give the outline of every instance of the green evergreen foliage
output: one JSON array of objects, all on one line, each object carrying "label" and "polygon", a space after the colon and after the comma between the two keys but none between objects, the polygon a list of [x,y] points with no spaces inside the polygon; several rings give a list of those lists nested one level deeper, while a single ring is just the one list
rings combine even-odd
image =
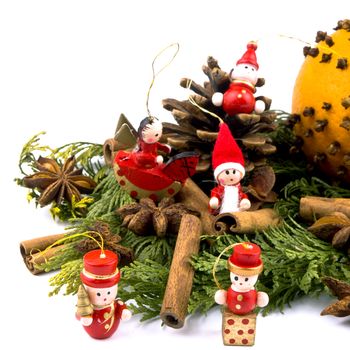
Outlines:
[{"label": "green evergreen foliage", "polygon": [[[292,301],[301,296],[306,295],[316,296],[325,290],[320,277],[329,276],[342,280],[350,279],[350,258],[343,253],[335,249],[329,244],[320,240],[290,218],[290,223],[285,223],[280,227],[275,227],[259,233],[251,241],[261,246],[264,265],[264,270],[259,279],[257,289],[267,292],[270,297],[270,303],[264,310],[265,314],[276,309],[281,310]],[[190,312],[198,311],[205,312],[214,305],[214,295],[217,288],[213,280],[212,273],[213,267],[218,255],[228,246],[238,242],[248,240],[248,237],[243,237],[228,235],[216,237],[215,243],[207,250],[203,250],[198,256],[193,258],[193,265],[196,270],[195,281],[189,307]],[[217,267],[216,276],[223,288],[227,288],[230,284],[229,273],[227,269],[227,260],[233,250],[230,250],[223,254]]]},{"label": "green evergreen foliage", "polygon": [[[275,208],[286,221],[282,226],[257,233],[253,236],[224,235],[217,237],[207,236],[203,237],[199,254],[191,259],[195,271],[194,282],[188,311],[192,313],[197,311],[205,313],[214,305],[214,294],[217,289],[212,276],[213,267],[220,253],[228,246],[237,242],[250,240],[261,246],[265,268],[256,287],[270,295],[270,303],[263,311],[267,313],[275,309],[281,310],[297,298],[304,295],[317,296],[326,289],[320,280],[324,276],[330,276],[342,280],[350,279],[350,262],[349,257],[311,234],[297,222],[300,198],[307,195],[331,197],[350,197],[350,190],[329,183],[312,175],[307,166],[306,159],[300,154],[290,155],[289,150],[296,140],[287,121],[288,113],[280,112],[276,130],[270,136],[278,150],[269,163],[274,168],[277,178],[275,190],[280,192]],[[99,160],[102,156],[102,145],[80,142],[73,143],[54,149],[39,144],[42,133],[38,133],[26,143],[20,156],[19,168],[22,174],[27,175],[27,168],[35,171],[35,161],[39,154],[48,157],[53,157],[62,162],[71,155],[75,155],[79,165],[88,174],[93,177],[98,184],[91,196],[82,199],[90,203],[80,202],[51,207],[52,214],[71,222],[71,231],[67,235],[86,231],[98,220],[108,223],[112,233],[120,235],[123,239],[122,244],[134,250],[136,260],[129,266],[123,267],[119,291],[119,296],[124,300],[134,300],[136,304],[131,306],[133,312],[143,314],[142,321],[159,315],[175,244],[176,237],[166,235],[164,239],[153,236],[139,236],[122,227],[121,218],[115,213],[115,209],[132,202],[132,198],[120,188],[114,177],[113,171],[104,166]],[[85,237],[76,237],[67,241],[60,253],[41,266],[45,271],[61,270],[49,280],[53,289],[50,295],[57,294],[64,287],[66,294],[76,293],[80,282],[79,274],[82,268],[82,253],[76,249],[77,242]],[[217,264],[216,277],[223,288],[229,288],[230,282],[227,261],[231,251],[226,251]],[[30,196],[35,198],[36,194],[31,192]],[[20,185],[22,180],[17,180]]]},{"label": "green evergreen foliage", "polygon": [[170,264],[162,264],[149,260],[145,260],[144,262],[136,261],[129,266],[122,269],[122,278],[119,286],[118,295],[123,300],[132,300],[136,303],[132,303],[129,307],[134,314],[142,314],[141,322],[158,316],[161,308],[162,300],[164,295],[169,272]]}]

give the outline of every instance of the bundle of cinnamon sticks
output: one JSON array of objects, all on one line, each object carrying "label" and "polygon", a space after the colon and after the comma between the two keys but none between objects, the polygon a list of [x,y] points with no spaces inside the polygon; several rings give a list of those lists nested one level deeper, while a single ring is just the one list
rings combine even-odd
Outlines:
[{"label": "bundle of cinnamon sticks", "polygon": [[25,264],[30,272],[35,275],[45,272],[39,266],[44,263],[52,257],[59,251],[63,248],[63,245],[59,245],[46,249],[54,243],[65,236],[65,234],[56,234],[27,240],[20,242],[20,251],[23,258]]}]

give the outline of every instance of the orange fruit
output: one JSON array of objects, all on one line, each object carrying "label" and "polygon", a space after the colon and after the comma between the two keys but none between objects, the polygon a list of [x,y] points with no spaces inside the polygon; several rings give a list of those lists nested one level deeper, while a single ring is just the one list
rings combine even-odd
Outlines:
[{"label": "orange fruit", "polygon": [[301,68],[295,83],[292,104],[292,115],[291,119],[295,124],[293,129],[298,138],[298,143],[310,162],[314,163],[321,171],[333,178],[337,178],[350,183],[350,20],[339,21],[334,33],[330,36],[323,32],[318,32],[316,38],[317,46],[313,48],[304,48],[305,60]]}]

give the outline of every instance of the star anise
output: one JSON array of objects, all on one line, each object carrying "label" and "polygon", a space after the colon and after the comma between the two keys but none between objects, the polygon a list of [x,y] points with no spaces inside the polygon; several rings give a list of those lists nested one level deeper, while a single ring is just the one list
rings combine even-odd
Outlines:
[{"label": "star anise", "polygon": [[167,234],[177,234],[180,225],[181,219],[184,214],[190,214],[199,216],[199,213],[188,208],[183,203],[175,203],[174,198],[163,198],[157,206],[153,200],[149,198],[142,198],[139,203],[134,203],[125,205],[115,211],[123,218],[122,226],[126,227],[138,235],[146,235],[155,234],[159,237],[163,237]]},{"label": "star anise", "polygon": [[[120,258],[120,265],[122,266],[127,265],[133,261],[134,257],[133,250],[120,244],[122,239],[119,235],[111,233],[110,227],[107,223],[100,221],[96,221],[92,226],[88,228],[89,235],[95,238],[99,243],[101,240],[101,235],[104,243],[104,248],[112,251],[118,254]],[[99,248],[98,244],[94,240],[87,238],[82,240],[76,245],[76,249],[83,253],[87,253],[88,252]]]},{"label": "star anise", "polygon": [[322,311],[320,315],[331,315],[339,317],[344,317],[350,315],[350,284],[330,277],[326,277],[321,279],[338,299],[339,300],[331,304]]},{"label": "star anise", "polygon": [[23,185],[29,188],[37,188],[41,193],[37,202],[43,207],[54,201],[59,205],[64,198],[69,202],[71,202],[74,195],[76,201],[81,200],[81,193],[90,193],[96,185],[95,181],[86,176],[82,175],[82,169],[75,169],[76,161],[73,156],[67,159],[61,168],[55,159],[41,157],[36,161],[36,166],[39,171],[29,176],[23,177]]}]

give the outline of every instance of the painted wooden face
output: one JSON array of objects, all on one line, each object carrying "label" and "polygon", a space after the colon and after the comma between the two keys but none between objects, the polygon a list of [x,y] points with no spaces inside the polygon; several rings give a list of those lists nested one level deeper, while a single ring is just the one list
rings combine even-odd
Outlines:
[{"label": "painted wooden face", "polygon": [[233,68],[231,72],[231,77],[232,79],[236,79],[247,80],[254,85],[257,83],[258,77],[257,71],[255,67],[249,64],[239,64]]},{"label": "painted wooden face", "polygon": [[235,185],[239,183],[242,178],[243,177],[241,172],[235,169],[228,169],[223,171],[217,176],[217,180],[220,185],[225,186]]},{"label": "painted wooden face", "polygon": [[257,281],[258,277],[258,275],[248,276],[244,276],[236,274],[232,272],[230,272],[230,278],[233,286],[236,291],[243,292],[249,291],[253,288]]},{"label": "painted wooden face", "polygon": [[89,286],[84,284],[84,286],[88,294],[90,302],[94,305],[102,307],[111,304],[115,299],[117,295],[118,289],[118,284],[116,284],[110,287],[106,288],[97,288]]},{"label": "painted wooden face", "polygon": [[141,135],[142,133],[142,139],[145,143],[150,144],[151,144],[155,143],[159,141],[162,135],[162,123],[158,121],[156,121],[151,124],[147,124],[142,130]]}]

